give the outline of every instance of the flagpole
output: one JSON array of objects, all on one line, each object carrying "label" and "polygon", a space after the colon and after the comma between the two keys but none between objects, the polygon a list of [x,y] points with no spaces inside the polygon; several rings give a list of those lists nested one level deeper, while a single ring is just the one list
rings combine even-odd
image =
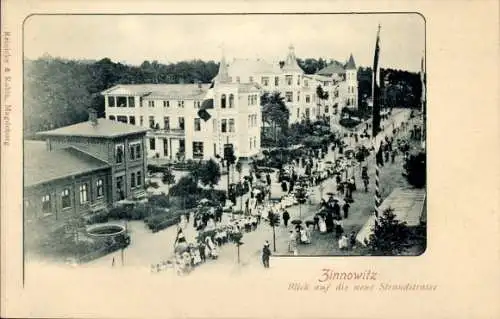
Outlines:
[{"label": "flagpole", "polygon": [[[377,79],[380,75],[378,73],[379,46],[380,31],[381,27],[379,23],[378,27],[374,57],[374,63],[372,73],[373,74],[372,81],[372,99],[373,103],[372,128],[372,144],[375,151],[375,179],[374,208],[374,214],[376,218],[379,216],[379,208],[381,203],[380,188],[380,169],[379,152],[381,151],[381,147],[380,143],[377,143],[376,138],[377,134],[380,133],[380,107],[379,103],[377,83]],[[375,116],[377,116],[377,120],[375,122]]]}]

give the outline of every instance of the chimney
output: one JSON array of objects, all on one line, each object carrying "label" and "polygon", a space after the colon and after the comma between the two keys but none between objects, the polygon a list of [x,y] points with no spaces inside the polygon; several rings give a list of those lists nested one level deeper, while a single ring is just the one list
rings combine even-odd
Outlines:
[{"label": "chimney", "polygon": [[89,110],[89,122],[90,122],[92,126],[96,126],[98,124],[97,119],[97,111],[95,109],[91,108]]}]

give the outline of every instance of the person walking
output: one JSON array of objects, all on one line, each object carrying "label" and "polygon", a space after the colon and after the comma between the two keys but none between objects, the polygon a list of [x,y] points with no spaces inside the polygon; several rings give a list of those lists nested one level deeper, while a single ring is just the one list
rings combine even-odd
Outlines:
[{"label": "person walking", "polygon": [[282,216],[285,228],[286,227],[288,226],[288,222],[290,218],[290,215],[288,211],[286,210],[284,210]]},{"label": "person walking", "polygon": [[348,202],[346,200],[342,208],[343,210],[345,220],[347,217],[348,219],[349,208],[350,206]]},{"label": "person walking", "polygon": [[269,247],[269,243],[270,242],[266,241],[262,250],[262,260],[264,268],[269,268],[269,263],[271,252],[270,248]]},{"label": "person walking", "polygon": [[394,163],[395,163],[396,153],[397,155],[397,150],[394,148],[391,153],[391,162]]}]

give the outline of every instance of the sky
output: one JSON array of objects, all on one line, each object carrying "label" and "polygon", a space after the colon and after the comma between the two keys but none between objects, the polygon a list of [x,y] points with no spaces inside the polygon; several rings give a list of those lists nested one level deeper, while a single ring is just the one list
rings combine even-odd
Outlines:
[{"label": "sky", "polygon": [[55,57],[98,60],[107,57],[116,62],[138,65],[145,60],[156,60],[162,64],[195,59],[219,61],[223,52],[229,62],[233,58],[259,58],[271,61],[284,60],[289,46],[293,43],[297,58],[331,58],[344,62],[352,52],[358,66],[372,66],[377,29],[381,24],[380,43],[380,64],[382,68],[395,68],[419,72],[425,48],[425,23],[422,17],[416,14],[329,14],[325,15],[193,15],[71,15],[49,16],[37,15],[27,18],[24,27],[24,57],[35,59],[45,54]]}]

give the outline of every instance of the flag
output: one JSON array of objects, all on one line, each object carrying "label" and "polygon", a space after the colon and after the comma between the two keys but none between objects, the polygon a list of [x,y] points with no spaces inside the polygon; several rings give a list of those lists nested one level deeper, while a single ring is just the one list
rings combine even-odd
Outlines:
[{"label": "flag", "polygon": [[198,116],[206,122],[207,121],[211,118],[211,116],[207,110],[209,109],[213,109],[214,107],[214,94],[215,96],[214,89],[214,82],[213,80],[201,104],[200,108],[198,112]]},{"label": "flag", "polygon": [[380,24],[378,27],[374,56],[374,60],[372,74],[372,95],[373,105],[372,128],[372,137],[374,137],[379,133],[380,129],[380,104],[379,95],[380,83],[379,79],[380,75],[379,65],[380,43]]}]

